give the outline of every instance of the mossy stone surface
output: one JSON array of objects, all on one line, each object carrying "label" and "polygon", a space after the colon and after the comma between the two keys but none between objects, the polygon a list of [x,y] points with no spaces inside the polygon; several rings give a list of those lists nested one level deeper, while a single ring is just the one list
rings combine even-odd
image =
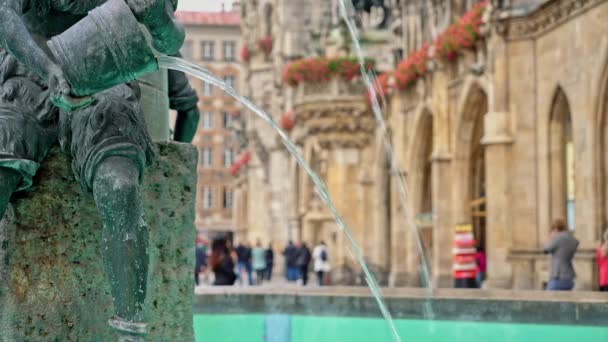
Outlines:
[{"label": "mossy stone surface", "polygon": [[[84,193],[72,175],[69,157],[54,149],[43,164],[31,189],[14,194],[2,227],[3,235],[12,235],[7,250],[10,256],[8,269],[11,279],[8,287],[0,282],[0,341],[116,341],[116,335],[108,328],[107,321],[114,313],[109,286],[103,269],[100,243],[101,235],[101,223],[91,194]],[[193,341],[192,311],[195,227],[194,229],[194,203],[196,187],[196,149],[189,144],[159,143],[157,147],[157,159],[147,170],[141,190],[145,208],[145,217],[150,230],[150,266],[146,312],[149,329],[148,341]]]}]

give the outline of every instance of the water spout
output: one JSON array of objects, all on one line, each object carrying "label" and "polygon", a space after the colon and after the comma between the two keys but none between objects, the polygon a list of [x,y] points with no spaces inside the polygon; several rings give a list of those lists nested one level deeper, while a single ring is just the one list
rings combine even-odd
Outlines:
[{"label": "water spout", "polygon": [[351,16],[355,12],[351,0],[339,0],[340,14],[348,29],[357,58],[359,62],[361,75],[368,92],[372,108],[379,132],[383,139],[386,152],[391,168],[392,173],[396,175],[397,183],[397,188],[403,209],[404,220],[411,232],[412,237],[415,241],[420,263],[421,282],[423,287],[427,290],[427,300],[423,306],[425,319],[431,320],[435,317],[431,305],[431,301],[433,294],[433,286],[429,270],[427,259],[425,255],[420,233],[416,224],[413,219],[412,215],[408,215],[407,208],[408,189],[391,144],[390,139],[387,133],[387,129],[380,105],[375,85],[377,81],[373,73],[366,70],[365,65],[365,59],[361,47],[357,28],[355,22]]},{"label": "water spout", "polygon": [[181,71],[191,75],[220,88],[233,98],[241,103],[246,107],[271,126],[277,133],[285,146],[296,159],[298,163],[307,173],[315,185],[317,192],[321,199],[331,212],[340,230],[346,237],[350,243],[350,250],[362,269],[367,283],[379,306],[381,312],[390,327],[393,337],[396,342],[401,342],[401,338],[398,334],[391,315],[383,299],[379,285],[365,263],[361,249],[353,237],[351,232],[339,213],[330,197],[326,186],[319,176],[315,173],[294,144],[276,122],[266,113],[246,98],[238,94],[232,87],[228,86],[220,79],[204,68],[195,64],[186,61],[180,58],[165,56],[159,56],[158,61],[159,67]]}]

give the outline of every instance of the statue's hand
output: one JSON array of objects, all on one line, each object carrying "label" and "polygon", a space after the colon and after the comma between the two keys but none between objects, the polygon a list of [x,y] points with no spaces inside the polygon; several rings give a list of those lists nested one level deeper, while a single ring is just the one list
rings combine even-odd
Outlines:
[{"label": "statue's hand", "polygon": [[126,1],[137,20],[147,27],[153,38],[153,45],[156,50],[164,54],[172,55],[178,52],[184,42],[185,36],[183,28],[177,23],[172,18],[173,7],[170,1],[164,0],[126,0]]},{"label": "statue's hand", "polygon": [[57,107],[65,111],[71,111],[88,106],[93,101],[93,97],[77,97],[70,94],[71,88],[64,75],[60,67],[54,64],[51,64],[48,69],[48,84],[50,92],[50,97],[53,104]]},{"label": "statue's hand", "polygon": [[128,5],[135,16],[140,22],[144,22],[150,20],[150,18],[158,17],[165,13],[165,0],[127,0]]}]

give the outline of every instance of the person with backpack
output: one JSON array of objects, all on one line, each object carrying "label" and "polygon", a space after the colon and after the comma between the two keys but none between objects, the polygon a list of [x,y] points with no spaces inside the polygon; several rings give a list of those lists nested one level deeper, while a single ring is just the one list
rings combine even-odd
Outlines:
[{"label": "person with backpack", "polygon": [[300,281],[303,286],[307,286],[308,280],[309,266],[312,258],[310,250],[305,243],[300,241],[297,244],[296,260],[297,272],[297,280]]},{"label": "person with backpack", "polygon": [[319,286],[325,286],[325,276],[327,272],[329,272],[330,268],[329,259],[326,245],[323,240],[313,249],[314,266],[314,270],[317,276]]},{"label": "person with backpack", "polygon": [[285,260],[286,268],[286,278],[288,282],[296,282],[298,279],[298,269],[296,263],[297,256],[298,250],[294,245],[292,241],[289,241],[283,252]]}]

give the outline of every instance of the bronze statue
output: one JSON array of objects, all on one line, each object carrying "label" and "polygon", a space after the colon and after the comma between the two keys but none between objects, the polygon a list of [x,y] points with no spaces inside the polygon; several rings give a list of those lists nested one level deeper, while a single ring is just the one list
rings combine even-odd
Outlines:
[{"label": "bronze statue", "polygon": [[384,0],[352,0],[354,8],[359,12],[371,13],[373,7],[380,8],[383,10],[383,17],[381,22],[376,27],[380,29],[386,28],[389,22],[391,13],[389,7],[385,5]]},{"label": "bronze statue", "polygon": [[[148,270],[148,229],[144,219],[142,205],[138,187],[146,165],[155,157],[139,103],[139,90],[136,82],[122,84],[90,96],[76,96],[62,67],[50,52],[45,42],[67,30],[86,16],[89,11],[106,3],[106,0],[0,0],[0,219],[3,215],[12,193],[28,188],[40,164],[51,147],[58,143],[73,156],[72,170],[85,191],[92,192],[103,224],[101,247],[106,272],[110,282],[116,316],[108,322],[127,340],[146,333],[146,327],[142,311],[145,299]],[[135,19],[147,27],[152,37],[153,46],[161,53],[175,54],[183,42],[183,30],[171,19],[178,0],[125,0]],[[179,112],[175,136],[176,140],[191,142],[198,122],[197,96],[182,73],[170,71],[170,106]]]}]

